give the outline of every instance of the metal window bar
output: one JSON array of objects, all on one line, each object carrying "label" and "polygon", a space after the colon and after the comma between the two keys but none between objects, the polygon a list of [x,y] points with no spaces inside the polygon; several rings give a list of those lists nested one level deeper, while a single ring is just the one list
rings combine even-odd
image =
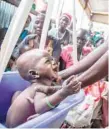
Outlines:
[{"label": "metal window bar", "polygon": [[48,5],[46,13],[46,15],[43,28],[41,36],[41,39],[39,49],[44,49],[46,43],[46,39],[48,31],[50,20],[50,19],[52,15],[53,7],[55,1],[53,0],[48,0]]},{"label": "metal window bar", "polygon": [[74,63],[74,64],[78,62],[77,57],[77,42],[76,29],[76,13],[75,4],[75,0],[72,0],[73,6],[73,13],[72,11],[73,20],[72,18],[73,24],[73,34],[72,32],[73,37],[72,35],[73,41],[73,51],[72,55]]},{"label": "metal window bar", "polygon": [[7,65],[12,53],[14,48],[21,33],[25,23],[27,19],[28,15],[30,11],[34,0],[22,0],[17,10],[16,11],[16,12],[13,17],[8,30],[6,34],[5,38],[2,44],[0,54],[0,81],[1,81],[3,73]]}]

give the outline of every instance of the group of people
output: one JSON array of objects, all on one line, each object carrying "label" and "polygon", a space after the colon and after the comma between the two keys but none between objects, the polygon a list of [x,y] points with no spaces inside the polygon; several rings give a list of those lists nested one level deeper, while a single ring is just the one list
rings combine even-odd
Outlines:
[{"label": "group of people", "polygon": [[[88,38],[91,34],[86,30],[81,28],[77,32],[77,57],[79,62],[76,64],[74,64],[72,56],[73,49],[72,34],[68,28],[70,24],[71,26],[71,21],[72,17],[66,13],[62,14],[59,20],[59,25],[52,28],[50,26],[50,30],[48,30],[47,40],[46,41],[45,50],[38,50],[43,26],[45,17],[45,13],[39,12],[36,17],[33,33],[30,33],[24,29],[27,27],[31,21],[31,17],[29,16],[22,33],[16,46],[13,52],[10,60],[7,66],[8,70],[18,70],[20,74],[23,78],[32,84],[26,89],[23,92],[19,91],[14,94],[12,98],[12,102],[10,107],[7,113],[6,123],[7,127],[15,127],[29,120],[38,116],[45,112],[54,108],[63,100],[68,96],[76,93],[80,91],[80,89],[85,87],[105,77],[108,73],[108,41],[99,42],[100,40],[93,45],[93,41]],[[0,40],[1,43],[3,40],[3,36]],[[58,88],[57,85],[61,85]],[[1,31],[0,34],[1,36]]]},{"label": "group of people", "polygon": [[[73,42],[72,33],[70,29],[68,29],[71,24],[72,24],[71,22],[72,16],[67,13],[63,13],[65,14],[62,14],[59,20],[59,24],[60,25],[56,26],[55,25],[49,28],[47,37],[46,41],[45,48],[49,53],[49,54],[53,56],[58,63],[59,61],[59,71],[63,70],[74,64],[72,56],[73,50]],[[39,48],[40,38],[41,40],[41,35],[45,17],[45,12],[43,11],[38,13],[36,17],[35,22],[33,29],[33,32],[30,33],[26,28],[27,28],[32,20],[31,16],[29,15],[22,32],[16,45],[10,60],[6,69],[6,71],[12,71],[16,70],[16,64],[15,62],[18,57],[23,53],[26,51],[36,48]],[[89,31],[81,28],[77,31],[77,57],[78,61],[82,59],[97,47],[103,43],[103,38],[96,38],[97,36],[90,34]],[[8,28],[2,28],[0,31],[1,36],[0,37],[0,44],[1,44],[3,40],[5,35]],[[52,19],[50,24],[51,25],[53,20]],[[94,39],[96,39],[96,43],[95,44]],[[53,23],[54,25],[55,23],[55,22]]]}]

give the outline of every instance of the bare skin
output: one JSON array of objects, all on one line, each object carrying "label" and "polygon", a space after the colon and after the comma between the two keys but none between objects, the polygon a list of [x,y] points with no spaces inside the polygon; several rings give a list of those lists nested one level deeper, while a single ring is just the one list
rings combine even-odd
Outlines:
[{"label": "bare skin", "polygon": [[[63,84],[62,88],[53,94],[52,95],[53,92],[50,93],[52,94],[44,93],[43,93],[37,90],[41,87],[47,91],[47,88],[44,87],[49,87],[49,92],[53,81],[58,79],[58,77],[54,62],[52,64],[52,59],[47,52],[35,49],[27,52],[26,52],[19,57],[17,61],[17,67],[20,74],[24,79],[29,81],[31,82],[31,86],[30,86],[18,95],[14,97],[13,102],[8,111],[6,121],[6,125],[11,128],[15,127],[27,121],[28,117],[34,116],[34,114],[36,118],[37,114],[41,114],[51,109],[47,104],[46,101],[46,97],[47,97],[50,103],[54,106],[56,106],[57,105],[69,95],[77,93],[80,89],[80,87],[81,83],[77,82],[74,77],[71,77],[70,80]],[[71,80],[74,80],[74,87],[72,87],[69,84]],[[54,91],[56,91],[56,88],[54,88]]]},{"label": "bare skin", "polygon": [[60,72],[59,73],[60,76],[64,79],[68,78],[69,76],[78,74],[85,71],[91,67],[95,62],[101,58],[104,53],[108,50],[108,43],[107,42],[101,45],[101,46],[97,48],[92,52],[85,57],[85,58],[78,62],[80,63],[77,64],[72,66],[67,69]]},{"label": "bare skin", "polygon": [[108,51],[104,54],[103,55],[95,64],[90,67],[90,69],[89,69],[79,76],[77,77],[78,81],[81,81],[82,83],[82,88],[83,88],[91,84],[92,84],[97,81],[101,79],[107,75],[108,75],[108,57],[109,51]]}]

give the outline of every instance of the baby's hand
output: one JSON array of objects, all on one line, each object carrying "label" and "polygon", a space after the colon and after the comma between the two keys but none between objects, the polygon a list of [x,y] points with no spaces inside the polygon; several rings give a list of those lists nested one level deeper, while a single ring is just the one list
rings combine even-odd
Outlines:
[{"label": "baby's hand", "polygon": [[41,114],[35,114],[33,115],[28,117],[27,120],[28,121],[33,119],[39,116]]},{"label": "baby's hand", "polygon": [[75,76],[72,76],[70,77],[66,80],[64,81],[62,85],[63,95],[67,95],[66,96],[78,93],[80,91],[81,87],[81,82],[78,82],[78,81]]}]

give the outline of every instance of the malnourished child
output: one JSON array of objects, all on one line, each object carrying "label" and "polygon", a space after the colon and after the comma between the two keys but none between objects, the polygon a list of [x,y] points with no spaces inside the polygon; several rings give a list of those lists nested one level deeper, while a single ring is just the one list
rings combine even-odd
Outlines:
[{"label": "malnourished child", "polygon": [[[75,80],[75,85],[73,88],[70,84],[70,81],[65,83],[63,83],[62,88],[59,89],[59,90],[52,94],[47,94],[37,91],[36,92],[37,87],[41,87],[52,86],[52,83],[53,81],[58,79],[58,76],[56,66],[57,66],[54,62],[54,60],[52,64],[52,58],[47,52],[43,50],[34,49],[27,52],[26,52],[19,57],[16,63],[17,64],[17,68],[20,74],[23,78],[31,83],[31,85],[18,95],[14,95],[14,98],[12,104],[9,109],[7,114],[6,123],[7,127],[12,128],[17,126],[27,121],[28,117],[33,116],[36,114],[41,114],[56,107],[59,103],[67,97],[67,96],[77,92],[80,90],[80,86],[81,84]],[[75,78],[71,77],[71,81],[73,79],[74,82],[74,79]]]}]

